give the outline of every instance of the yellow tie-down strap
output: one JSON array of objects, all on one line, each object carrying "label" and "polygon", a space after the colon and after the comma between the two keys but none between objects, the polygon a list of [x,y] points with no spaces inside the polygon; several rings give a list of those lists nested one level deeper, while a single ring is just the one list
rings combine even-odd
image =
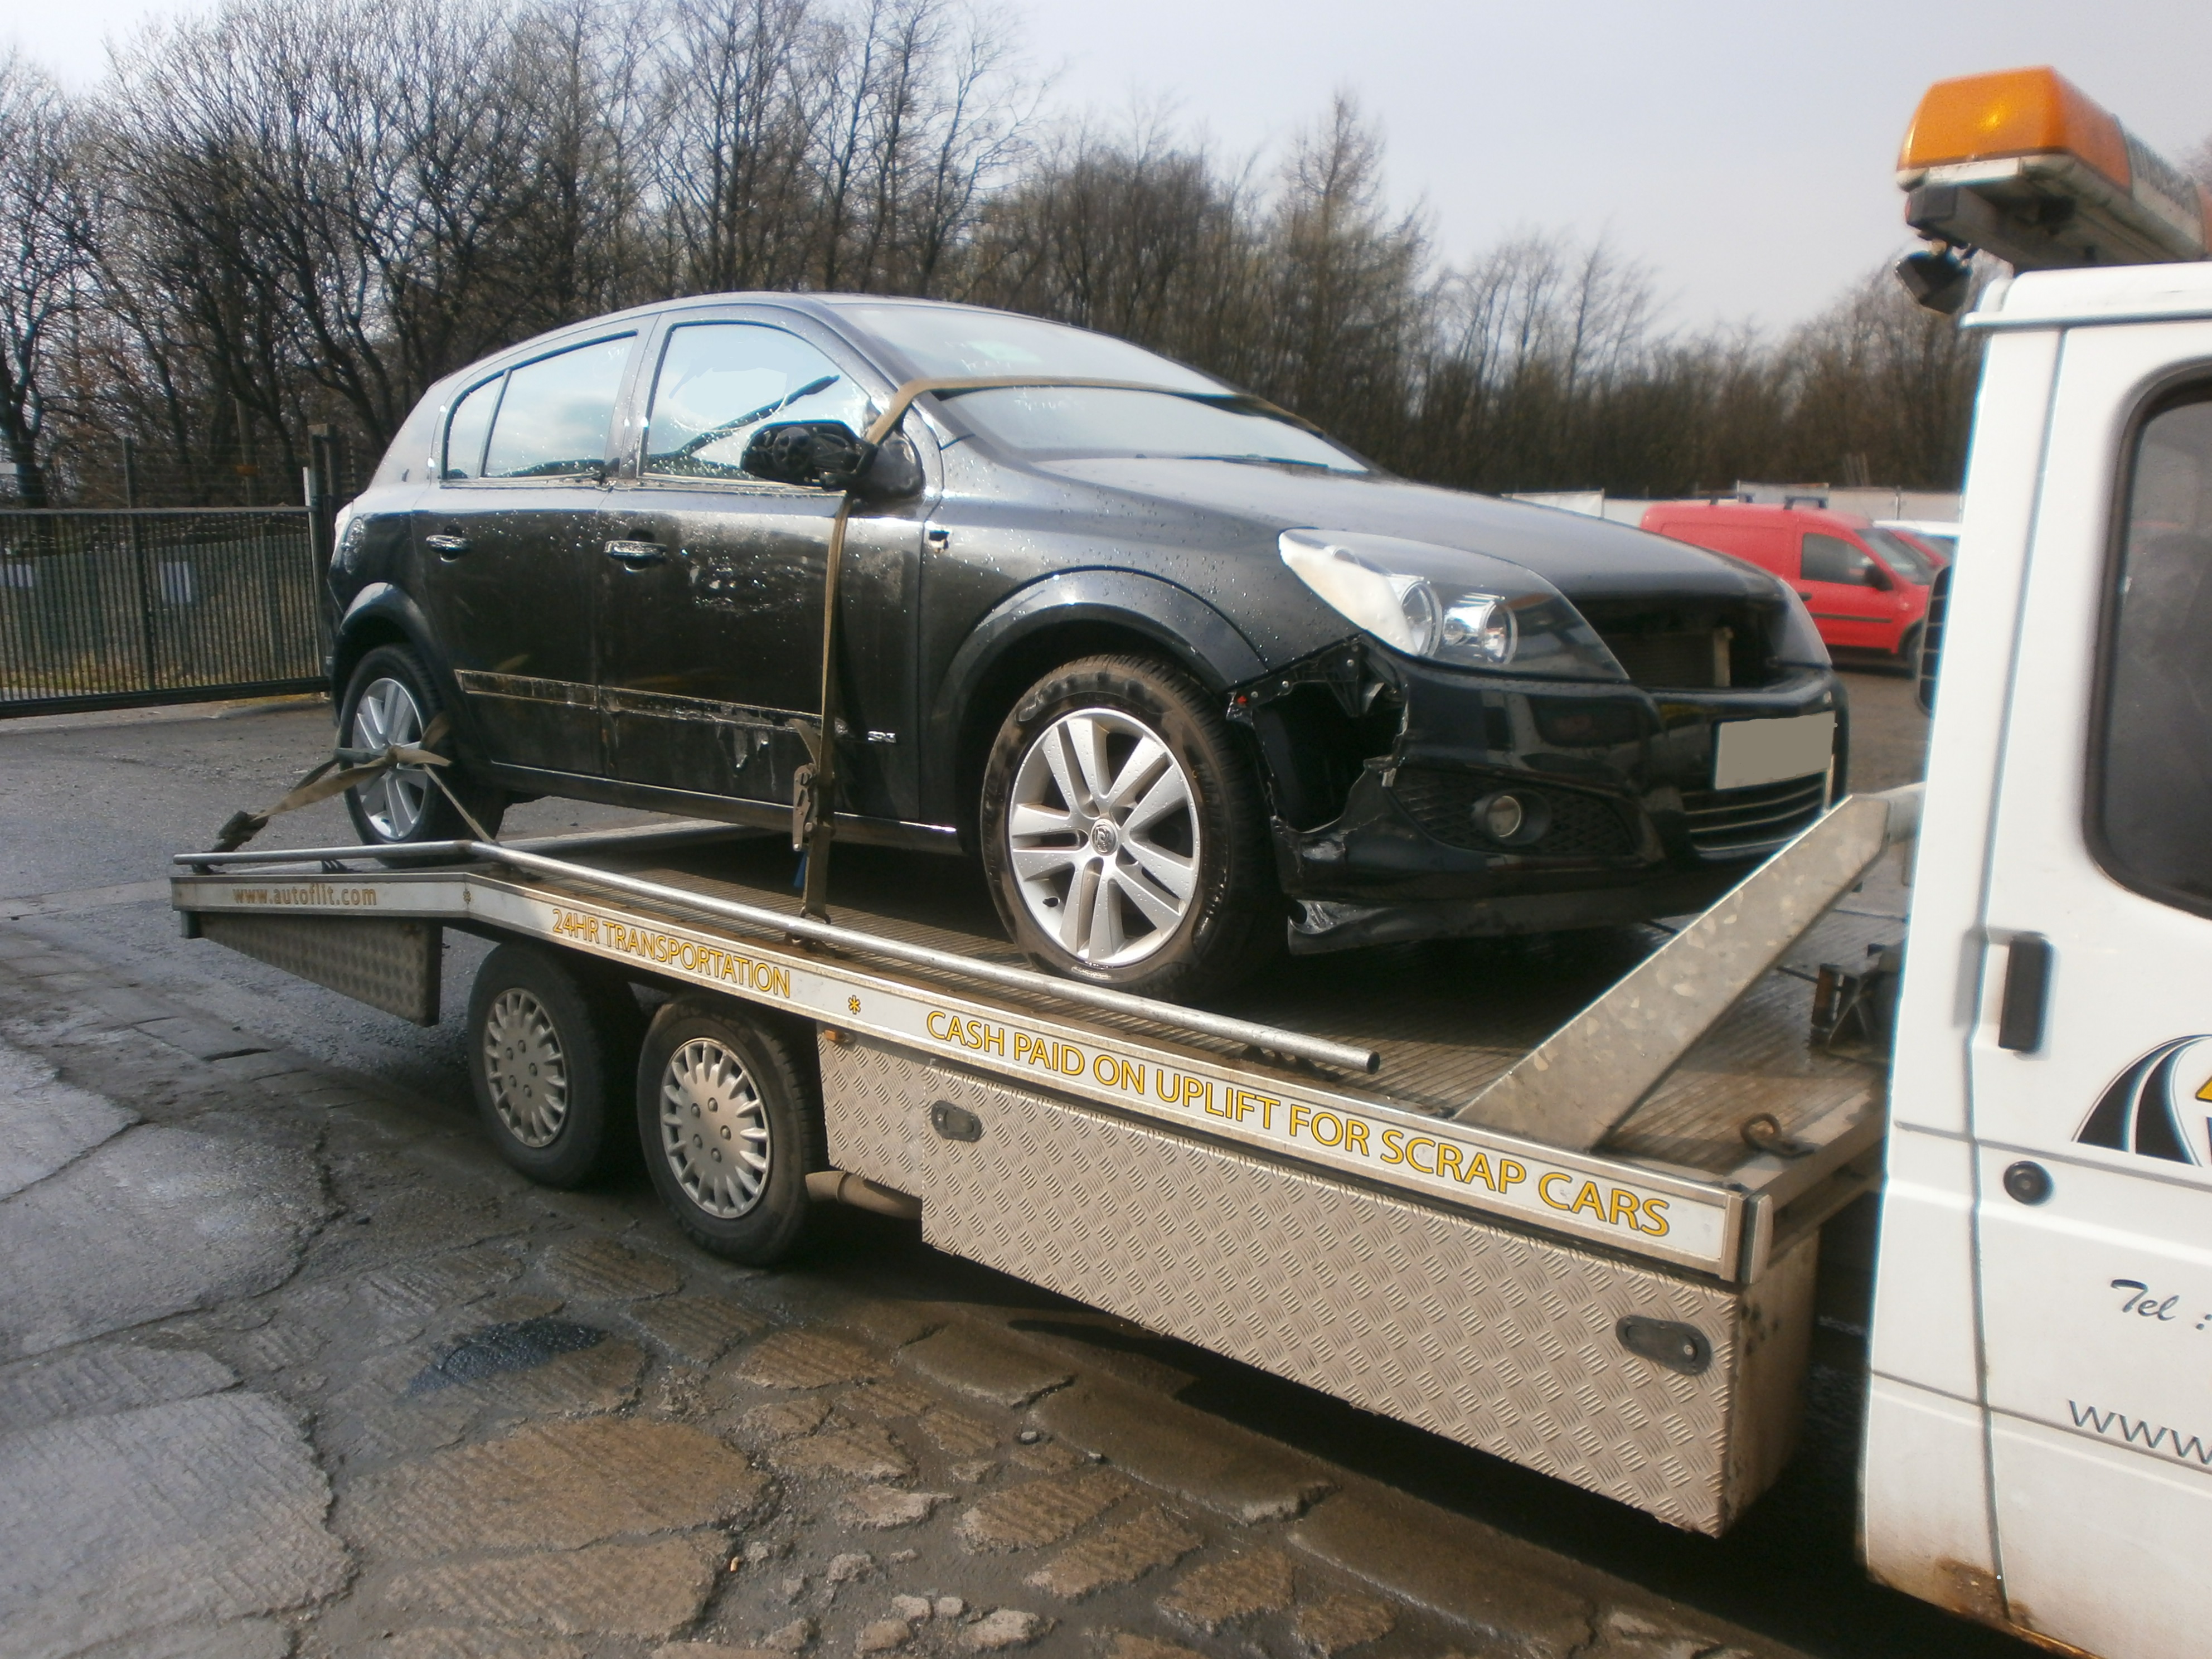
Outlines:
[{"label": "yellow tie-down strap", "polygon": [[1743,1195],[1307,1084],[1230,1061],[997,1007],[790,946],[695,928],[613,905],[550,900],[503,880],[477,875],[290,879],[256,875],[182,878],[174,884],[179,908],[309,915],[462,917],[814,1018],[1029,1086],[1091,1102],[1460,1207],[1520,1222],[1732,1279],[1739,1274]]}]

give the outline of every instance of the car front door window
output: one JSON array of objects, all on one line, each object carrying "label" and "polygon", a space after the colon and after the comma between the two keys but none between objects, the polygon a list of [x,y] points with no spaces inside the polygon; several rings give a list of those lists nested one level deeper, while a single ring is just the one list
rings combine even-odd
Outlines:
[{"label": "car front door window", "polygon": [[[616,489],[608,505],[608,554],[599,572],[601,659],[615,775],[627,781],[695,794],[787,805],[819,705],[823,582],[830,526],[842,498],[839,492],[764,479],[746,470],[747,447],[768,426],[832,420],[864,433],[876,408],[849,367],[797,331],[768,323],[732,319],[677,322],[665,331],[648,401],[638,483]],[[857,514],[849,528],[842,574],[845,720],[866,736],[840,760],[841,787],[849,811],[902,817],[912,812],[910,719],[912,623],[920,526],[902,508]]]},{"label": "car front door window", "polygon": [[1870,553],[1840,537],[1809,532],[1802,538],[1801,588],[1823,637],[1833,647],[1886,650],[1892,648],[1895,607],[1887,592],[1885,580]]}]

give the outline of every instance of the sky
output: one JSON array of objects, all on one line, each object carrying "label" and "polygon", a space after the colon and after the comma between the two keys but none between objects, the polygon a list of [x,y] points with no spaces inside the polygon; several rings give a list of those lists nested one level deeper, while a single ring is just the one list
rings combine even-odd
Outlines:
[{"label": "sky", "polygon": [[[1816,312],[1856,277],[1911,246],[1893,174],[1896,149],[1922,90],[1942,77],[2050,63],[2170,158],[2212,135],[2212,5],[2200,0],[1860,0],[1848,6],[1789,0],[1675,0],[1667,6],[1623,0],[1002,0],[1031,67],[1054,76],[1048,110],[1109,127],[1139,110],[1164,111],[1226,157],[1273,156],[1340,91],[1350,92],[1383,132],[1393,201],[1425,211],[1439,255],[1461,261],[1520,231],[1551,228],[1598,238],[1650,270],[1670,318],[1686,326],[1747,321],[1779,328]],[[147,14],[210,9],[213,0],[82,0],[37,9],[20,0],[0,27],[75,85],[98,79],[107,36],[126,33]]]}]

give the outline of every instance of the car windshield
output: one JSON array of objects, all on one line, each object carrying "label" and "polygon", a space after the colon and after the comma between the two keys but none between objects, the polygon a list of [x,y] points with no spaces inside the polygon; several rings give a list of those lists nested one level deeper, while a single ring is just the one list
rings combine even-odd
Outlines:
[{"label": "car windshield", "polygon": [[1929,586],[1940,567],[1922,550],[1903,537],[1879,528],[1870,528],[1860,532],[1869,545],[1879,554],[1894,574],[1916,586]]},{"label": "car windshield", "polygon": [[957,394],[961,416],[993,441],[1035,459],[1091,457],[1202,458],[1356,472],[1368,470],[1352,456],[1321,435],[1259,407],[1216,380],[1128,343],[1066,325],[1006,313],[951,307],[885,304],[843,307],[839,313],[890,348],[918,378],[1028,374],[1132,380],[1165,388],[1160,392],[1091,388],[995,388]]}]

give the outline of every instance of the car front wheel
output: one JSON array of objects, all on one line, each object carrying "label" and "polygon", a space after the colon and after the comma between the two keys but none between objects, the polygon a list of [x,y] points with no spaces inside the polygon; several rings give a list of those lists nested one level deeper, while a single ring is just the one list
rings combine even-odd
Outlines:
[{"label": "car front wheel", "polygon": [[1024,950],[1043,968],[1066,976],[1156,996],[1190,998],[1223,988],[1248,975],[1280,941],[1284,927],[1257,781],[1222,716],[1198,684],[1168,665],[1138,657],[1100,656],[1070,663],[1036,683],[1009,713],[986,763],[980,821],[984,864],[1001,916]]}]

